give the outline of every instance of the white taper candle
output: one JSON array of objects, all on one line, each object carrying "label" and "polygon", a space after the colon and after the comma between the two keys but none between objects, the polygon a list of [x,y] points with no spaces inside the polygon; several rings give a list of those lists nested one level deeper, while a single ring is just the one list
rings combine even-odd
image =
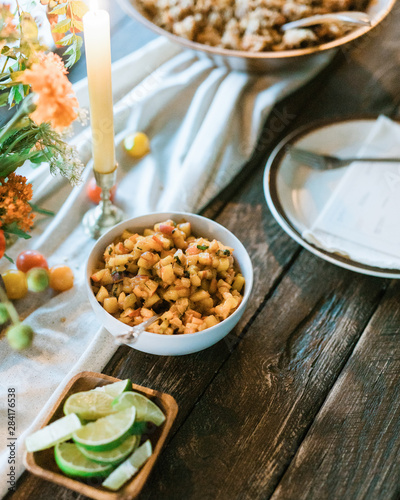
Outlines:
[{"label": "white taper candle", "polygon": [[110,25],[109,14],[103,10],[94,10],[86,13],[83,17],[87,70],[90,105],[90,115],[93,143],[92,147],[94,164],[94,170],[100,173],[111,173],[115,168],[116,163],[115,158],[113,111],[111,73]]}]

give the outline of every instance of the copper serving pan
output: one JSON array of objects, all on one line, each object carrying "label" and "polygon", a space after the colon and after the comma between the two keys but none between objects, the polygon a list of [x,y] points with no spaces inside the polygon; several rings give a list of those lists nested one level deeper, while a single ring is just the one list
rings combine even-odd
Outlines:
[{"label": "copper serving pan", "polygon": [[370,26],[356,28],[345,36],[330,42],[313,47],[293,50],[269,52],[252,52],[231,50],[198,43],[175,35],[157,26],[146,17],[141,8],[138,0],[117,0],[126,13],[156,33],[164,36],[183,47],[193,50],[200,56],[206,56],[214,61],[217,65],[226,66],[234,70],[250,72],[265,73],[288,71],[295,69],[299,69],[302,65],[306,66],[311,62],[315,62],[326,59],[327,54],[341,48],[350,44],[359,43],[361,47],[371,30],[380,24],[390,12],[396,0],[372,0],[368,12],[372,21]]}]

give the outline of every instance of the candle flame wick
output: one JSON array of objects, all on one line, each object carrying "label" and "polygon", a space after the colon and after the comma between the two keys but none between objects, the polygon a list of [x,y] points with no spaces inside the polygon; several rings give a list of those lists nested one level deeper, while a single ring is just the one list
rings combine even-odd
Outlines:
[{"label": "candle flame wick", "polygon": [[96,11],[100,9],[99,2],[98,0],[90,0],[89,5],[90,11]]}]

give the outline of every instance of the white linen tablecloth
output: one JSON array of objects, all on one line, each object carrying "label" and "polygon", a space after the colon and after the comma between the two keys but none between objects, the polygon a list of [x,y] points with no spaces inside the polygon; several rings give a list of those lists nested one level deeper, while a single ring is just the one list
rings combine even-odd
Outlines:
[{"label": "white linen tablecloth", "polygon": [[[181,210],[196,212],[215,196],[239,171],[253,150],[263,123],[275,103],[316,75],[330,60],[329,56],[302,69],[277,76],[253,76],[214,66],[209,59],[199,59],[196,55],[160,38],[113,65],[113,86],[119,187],[116,201],[129,217],[152,211]],[[15,388],[17,396],[16,418],[18,439],[16,467],[17,478],[23,470],[22,454],[24,437],[37,427],[69,379],[82,370],[101,371],[116,349],[112,337],[97,321],[86,298],[83,283],[85,261],[94,242],[84,234],[81,224],[82,216],[90,207],[85,194],[85,184],[73,189],[60,177],[50,177],[46,164],[28,173],[34,186],[34,201],[57,212],[56,217],[37,223],[31,240],[17,242],[8,253],[13,257],[27,247],[39,249],[48,257],[49,264],[68,263],[75,273],[75,286],[69,291],[56,295],[49,291],[23,299],[31,312],[26,321],[37,332],[33,346],[24,352],[12,352],[4,336],[0,341],[0,417],[1,421],[0,494],[5,494],[10,486],[7,475],[10,469],[7,441],[7,389]],[[151,141],[151,153],[140,161],[134,161],[123,150],[121,143],[127,134],[139,130],[147,133]],[[74,137],[85,164],[91,157],[90,128]],[[85,79],[74,86],[82,108],[88,106],[87,83]],[[0,273],[10,265],[3,259],[0,265]],[[85,183],[92,173],[88,167],[84,174]]]}]

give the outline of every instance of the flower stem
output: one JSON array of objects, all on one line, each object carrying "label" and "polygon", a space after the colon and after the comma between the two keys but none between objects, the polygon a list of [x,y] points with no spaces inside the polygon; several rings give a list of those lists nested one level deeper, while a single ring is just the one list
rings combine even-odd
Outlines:
[{"label": "flower stem", "polygon": [[7,55],[6,60],[1,71],[1,73],[4,73],[5,70],[8,62],[9,61],[9,57]]},{"label": "flower stem", "polygon": [[13,324],[17,324],[20,323],[19,317],[18,314],[13,305],[8,299],[6,294],[2,286],[0,284],[0,302],[3,302],[6,308],[10,318]]},{"label": "flower stem", "polygon": [[12,151],[14,146],[19,142],[33,133],[36,133],[30,129],[22,134],[17,134],[17,137],[11,144],[3,154],[5,156],[10,152]]},{"label": "flower stem", "polygon": [[34,107],[33,98],[33,94],[31,94],[25,98],[22,103],[19,109],[9,121],[5,127],[0,131],[0,144],[6,140],[12,133],[12,129],[16,124],[23,116],[27,116],[29,113],[33,111]]}]

